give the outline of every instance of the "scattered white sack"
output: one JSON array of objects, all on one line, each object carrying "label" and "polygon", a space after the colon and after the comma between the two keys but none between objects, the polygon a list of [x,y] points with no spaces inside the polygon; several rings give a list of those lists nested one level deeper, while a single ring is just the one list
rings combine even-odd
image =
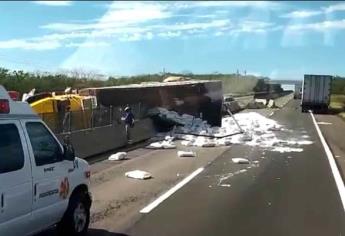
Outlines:
[{"label": "scattered white sack", "polygon": [[275,147],[270,151],[283,153],[290,152],[302,152],[303,150],[303,148],[299,148],[285,147]]},{"label": "scattered white sack", "polygon": [[231,145],[231,140],[226,138],[221,138],[223,139],[217,139],[216,141],[216,145],[219,146],[226,146]]},{"label": "scattered white sack", "polygon": [[167,141],[163,141],[162,144],[162,148],[165,149],[175,149],[176,147],[176,145],[172,142]]},{"label": "scattered white sack", "polygon": [[201,147],[215,147],[216,145],[216,143],[214,142],[207,142],[203,144],[202,143]]},{"label": "scattered white sack", "polygon": [[249,160],[244,158],[232,158],[232,161],[237,164],[249,164]]},{"label": "scattered white sack", "polygon": [[111,161],[126,160],[127,158],[127,153],[125,152],[119,152],[115,154],[113,154],[107,159]]},{"label": "scattered white sack", "polygon": [[313,142],[308,140],[304,140],[302,141],[298,141],[297,144],[300,145],[309,145],[313,144]]},{"label": "scattered white sack", "polygon": [[162,142],[153,142],[155,143],[151,143],[151,144],[147,146],[147,148],[160,149],[162,148]]},{"label": "scattered white sack", "polygon": [[269,128],[268,127],[268,131],[281,131],[282,128],[279,126],[275,125]]},{"label": "scattered white sack", "polygon": [[181,144],[185,146],[193,146],[193,142],[192,141],[184,140],[185,141],[181,141]]},{"label": "scattered white sack", "polygon": [[177,153],[178,157],[195,157],[196,155],[196,153],[192,151],[178,151]]},{"label": "scattered white sack", "polygon": [[175,149],[176,147],[176,146],[173,142],[169,141],[164,141],[160,142],[156,142],[152,143],[148,146],[147,147],[147,148],[156,149]]},{"label": "scattered white sack", "polygon": [[326,122],[317,122],[317,124],[322,125],[332,125],[332,123]]},{"label": "scattered white sack", "polygon": [[244,133],[240,139],[242,142],[252,141],[253,138],[251,137],[253,136],[247,133],[245,133],[245,135]]},{"label": "scattered white sack", "polygon": [[152,176],[151,174],[145,171],[138,170],[134,170],[134,171],[127,172],[126,171],[125,176],[129,178],[140,179],[142,180],[151,178]]},{"label": "scattered white sack", "polygon": [[174,142],[175,137],[173,137],[169,135],[167,135],[166,137],[165,135],[165,140],[168,141],[172,142],[173,140]]},{"label": "scattered white sack", "polygon": [[195,140],[194,145],[194,146],[203,147],[215,147],[216,145],[216,143],[212,140],[210,140],[204,137],[199,137]]}]

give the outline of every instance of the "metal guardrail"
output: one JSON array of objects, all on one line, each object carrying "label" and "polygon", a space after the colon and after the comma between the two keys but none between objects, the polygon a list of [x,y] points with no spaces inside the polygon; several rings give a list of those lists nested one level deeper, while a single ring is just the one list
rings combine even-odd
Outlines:
[{"label": "metal guardrail", "polygon": [[[123,114],[123,107],[111,107],[98,107],[94,109],[83,110],[77,111],[73,111],[62,113],[45,113],[39,114],[42,119],[49,127],[55,134],[64,134],[84,130],[91,130],[95,128],[102,127],[111,126],[121,124],[121,117]],[[147,108],[139,103],[137,104],[131,104],[132,111],[136,120],[143,119],[147,117]]]}]

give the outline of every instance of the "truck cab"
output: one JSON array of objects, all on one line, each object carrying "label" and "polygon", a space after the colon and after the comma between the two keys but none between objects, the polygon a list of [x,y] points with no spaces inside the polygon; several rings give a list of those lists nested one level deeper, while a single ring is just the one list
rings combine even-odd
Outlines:
[{"label": "truck cab", "polygon": [[60,235],[85,235],[89,224],[90,210],[92,199],[89,191],[90,175],[90,167],[86,161],[75,157],[73,147],[67,144],[62,144],[45,124],[26,102],[17,102],[12,100],[5,89],[0,84],[0,235],[8,236],[33,235],[50,227],[56,225]]}]

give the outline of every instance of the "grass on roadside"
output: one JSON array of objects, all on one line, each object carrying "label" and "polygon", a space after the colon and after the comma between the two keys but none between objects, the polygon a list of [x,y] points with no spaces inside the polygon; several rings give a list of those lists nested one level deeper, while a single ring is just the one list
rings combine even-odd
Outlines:
[{"label": "grass on roadside", "polygon": [[331,109],[339,111],[339,112],[344,111],[345,111],[345,95],[337,94],[333,94],[335,95],[331,95],[330,107]]},{"label": "grass on roadside", "polygon": [[345,112],[341,112],[340,114],[339,112],[339,116],[345,121]]},{"label": "grass on roadside", "polygon": [[331,95],[330,108],[330,109],[334,111],[345,121],[345,95],[337,94],[333,94],[335,95]]}]

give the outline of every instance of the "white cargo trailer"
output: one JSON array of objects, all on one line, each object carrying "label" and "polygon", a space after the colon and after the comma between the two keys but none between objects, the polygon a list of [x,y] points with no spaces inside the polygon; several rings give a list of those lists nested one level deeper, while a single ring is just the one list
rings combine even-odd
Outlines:
[{"label": "white cargo trailer", "polygon": [[310,109],[313,110],[327,110],[330,102],[330,94],[331,90],[332,76],[328,75],[304,75],[304,79],[302,89],[302,97],[301,101],[302,113]]}]

